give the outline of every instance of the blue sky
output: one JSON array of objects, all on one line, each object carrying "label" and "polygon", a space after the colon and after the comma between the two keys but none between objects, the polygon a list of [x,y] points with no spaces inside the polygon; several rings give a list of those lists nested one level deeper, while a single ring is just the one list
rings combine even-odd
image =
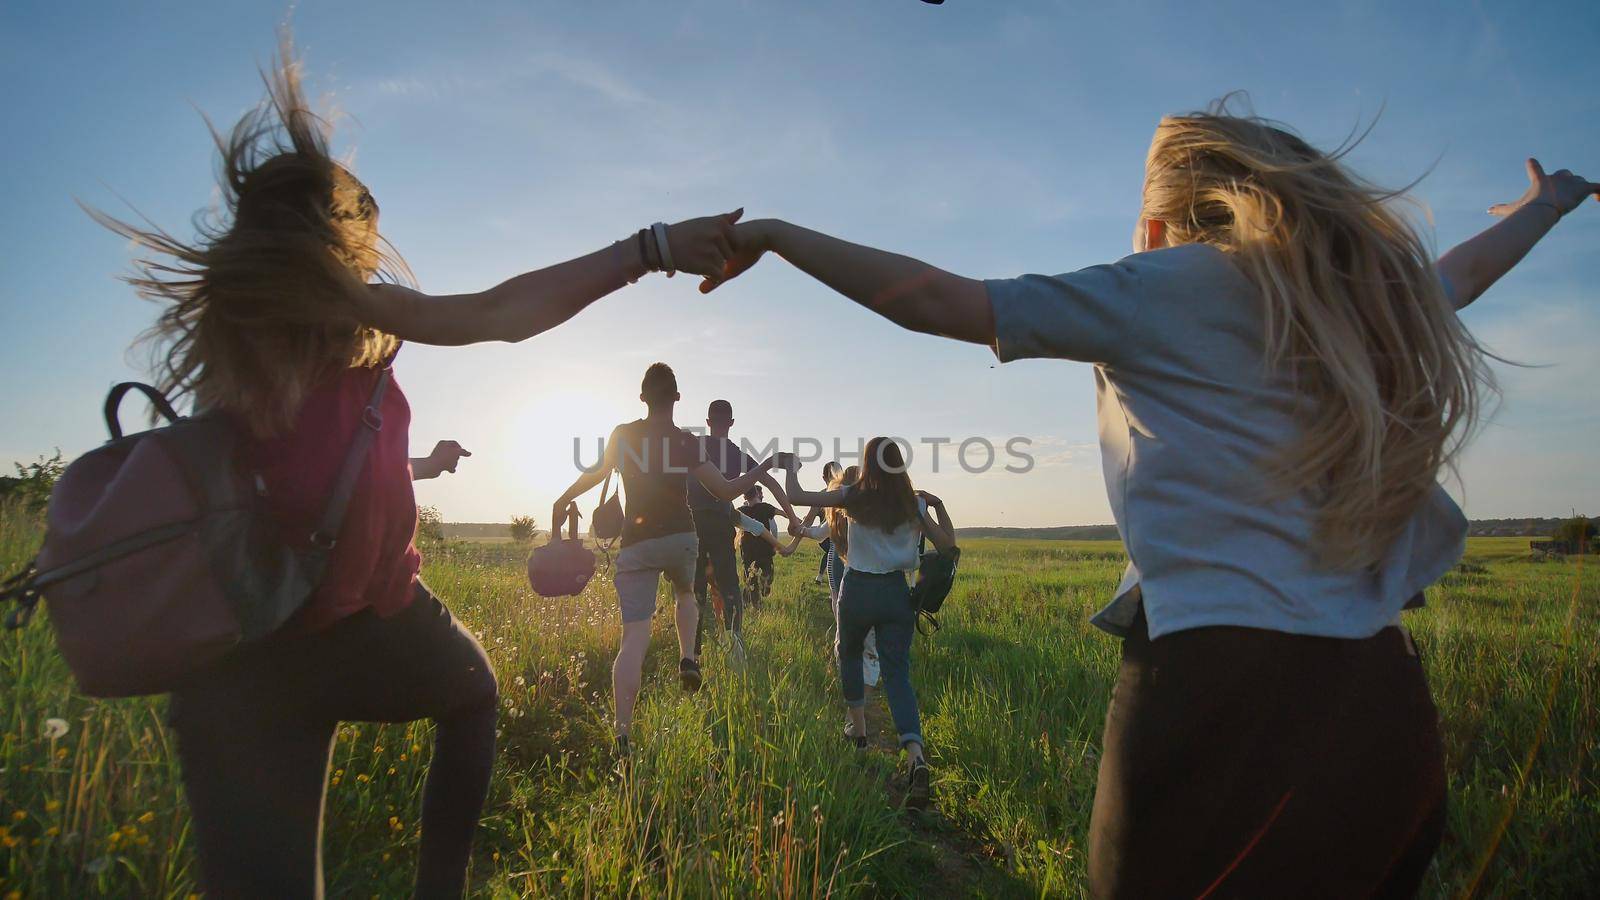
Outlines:
[{"label": "blue sky", "polygon": [[[1330,146],[1382,109],[1378,127],[1350,159],[1376,181],[1405,184],[1433,167],[1415,194],[1432,210],[1441,249],[1490,224],[1484,208],[1524,190],[1523,157],[1600,174],[1600,7],[1590,3],[1473,4],[1136,2],[1108,10],[1081,3],[756,2],[439,4],[311,1],[291,13],[312,91],[342,111],[337,140],[381,202],[384,229],[430,292],[468,291],[604,245],[646,224],[740,207],[917,256],[974,277],[1065,271],[1126,255],[1149,134],[1160,114],[1193,109],[1234,88],[1250,91],[1257,109]],[[945,495],[959,523],[1028,525],[1109,522],[1095,445],[1091,369],[1074,363],[1028,362],[998,367],[984,350],[902,333],[773,260],[707,299],[686,279],[650,278],[597,304],[565,327],[522,344],[456,349],[407,347],[396,370],[414,409],[414,452],[454,437],[478,454],[456,475],[418,487],[451,520],[491,521],[530,511],[541,519],[572,474],[571,443],[638,414],[638,374],[656,358],[675,365],[684,394],[679,423],[698,423],[713,396],[734,401],[739,435],[1033,438],[1038,465],[1029,475],[928,473],[925,455],[913,467],[919,483]],[[197,109],[225,127],[261,96],[255,65],[269,61],[286,5],[235,2],[126,4],[9,2],[0,12],[0,73],[10,86],[12,126],[0,152],[0,317],[7,340],[0,358],[0,461],[31,459],[58,446],[71,457],[104,439],[97,409],[109,384],[143,374],[129,344],[155,313],[114,277],[127,269],[129,247],[88,220],[73,198],[123,213],[122,200],[180,234],[213,197],[213,151]],[[1600,511],[1600,352],[1600,204],[1572,215],[1519,269],[1464,314],[1469,327],[1502,355],[1540,368],[1499,367],[1506,398],[1466,456],[1455,492],[1474,518]]]}]

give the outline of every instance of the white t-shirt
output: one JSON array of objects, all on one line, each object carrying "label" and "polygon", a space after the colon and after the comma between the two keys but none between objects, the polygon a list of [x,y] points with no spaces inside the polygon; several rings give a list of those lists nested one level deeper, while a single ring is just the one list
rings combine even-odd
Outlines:
[{"label": "white t-shirt", "polygon": [[[921,518],[903,523],[891,533],[861,524],[853,518],[847,518],[847,533],[848,549],[847,568],[861,572],[879,574],[915,570],[919,563],[918,545],[923,533]],[[917,502],[919,515],[926,512],[926,503],[919,497]]]},{"label": "white t-shirt", "polygon": [[1400,610],[1455,563],[1465,548],[1466,518],[1437,485],[1377,569],[1338,572],[1318,565],[1315,550],[1315,506],[1308,496],[1274,496],[1267,489],[1263,460],[1293,443],[1300,433],[1296,412],[1304,398],[1282,374],[1267,371],[1261,298],[1254,286],[1223,251],[1208,245],[1186,245],[1136,254],[1118,262],[1057,276],[1032,275],[985,282],[995,320],[995,355],[1003,362],[1033,357],[1094,362],[1103,473],[1113,514],[1131,561],[1113,600],[1091,620],[1113,634],[1126,634],[1143,600],[1150,638],[1195,627],[1229,625],[1332,637],[1365,638],[1396,621]]}]

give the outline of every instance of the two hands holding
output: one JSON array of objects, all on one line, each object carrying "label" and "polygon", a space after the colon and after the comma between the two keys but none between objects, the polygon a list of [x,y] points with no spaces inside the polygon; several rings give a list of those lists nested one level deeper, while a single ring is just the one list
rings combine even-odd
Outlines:
[{"label": "two hands holding", "polygon": [[685,220],[667,227],[668,242],[676,270],[702,277],[699,288],[702,293],[708,293],[752,267],[771,247],[771,234],[781,222],[770,219],[741,222],[743,208],[730,213]]}]

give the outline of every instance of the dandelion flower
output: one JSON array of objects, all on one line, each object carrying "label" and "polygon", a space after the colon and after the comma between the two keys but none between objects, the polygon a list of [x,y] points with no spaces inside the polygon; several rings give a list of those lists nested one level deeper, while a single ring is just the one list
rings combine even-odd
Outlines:
[{"label": "dandelion flower", "polygon": [[67,721],[61,718],[47,718],[44,723],[41,730],[44,737],[51,740],[59,739],[68,733],[69,727]]}]

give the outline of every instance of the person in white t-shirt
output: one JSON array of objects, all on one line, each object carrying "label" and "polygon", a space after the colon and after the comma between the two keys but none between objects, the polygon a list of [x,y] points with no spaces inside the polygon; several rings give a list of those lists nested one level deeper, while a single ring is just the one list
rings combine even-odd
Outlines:
[{"label": "person in white t-shirt", "polygon": [[925,535],[941,551],[954,547],[954,530],[941,500],[914,491],[899,444],[887,437],[874,437],[865,447],[858,481],[830,491],[806,491],[799,486],[795,465],[787,469],[786,492],[793,502],[846,510],[849,515],[846,529],[848,549],[847,563],[841,586],[837,615],[837,650],[842,691],[852,725],[846,735],[862,747],[866,742],[863,647],[868,631],[876,631],[884,692],[909,765],[907,805],[922,807],[930,800],[931,786],[916,696],[910,680],[910,655],[917,620],[906,573],[917,569],[919,540]]}]

